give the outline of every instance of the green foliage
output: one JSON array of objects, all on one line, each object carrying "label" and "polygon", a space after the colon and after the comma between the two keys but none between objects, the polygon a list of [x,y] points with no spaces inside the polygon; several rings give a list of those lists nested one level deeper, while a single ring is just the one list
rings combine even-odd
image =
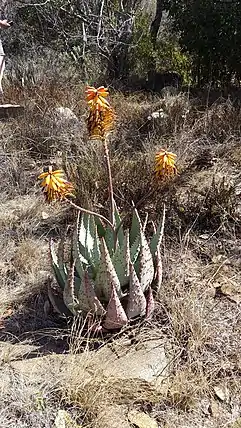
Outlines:
[{"label": "green foliage", "polygon": [[237,1],[189,0],[188,2],[184,0],[167,0],[165,5],[173,19],[173,30],[180,34],[180,42],[182,47],[192,55],[193,59],[193,74],[199,83],[205,83],[211,80],[222,83],[230,83],[234,77],[241,80],[240,52],[241,38],[241,2]]},{"label": "green foliage", "polygon": [[132,72],[140,76],[147,75],[148,71],[154,68],[157,72],[174,71],[178,72],[183,78],[184,83],[186,84],[190,83],[190,71],[191,67],[190,64],[191,60],[189,55],[181,50],[176,36],[171,35],[169,31],[163,31],[161,35],[158,39],[154,50],[150,34],[150,16],[142,13],[136,16],[135,27],[133,38],[133,47],[131,53]]},{"label": "green foliage", "polygon": [[79,216],[72,243],[72,262],[69,268],[63,259],[64,245],[63,240],[59,245],[58,256],[51,242],[51,255],[53,271],[59,287],[59,293],[55,294],[51,288],[48,294],[53,305],[62,315],[77,314],[85,315],[90,314],[100,317],[103,327],[110,330],[118,328],[127,323],[129,319],[150,313],[150,303],[152,295],[151,286],[158,292],[161,284],[159,268],[161,264],[160,257],[160,248],[164,226],[164,218],[154,233],[149,245],[144,233],[144,227],[141,222],[138,212],[134,209],[130,231],[124,230],[117,207],[115,207],[115,227],[113,231],[109,226],[105,227],[100,223],[99,218],[86,214]]},{"label": "green foliage", "polygon": [[184,85],[191,83],[191,59],[188,53],[184,53],[181,49],[177,42],[170,40],[160,41],[157,46],[157,51],[155,52],[156,66],[157,70],[160,71],[172,70],[178,72],[182,76]]},{"label": "green foliage", "polygon": [[135,21],[135,26],[133,34],[133,42],[132,47],[130,51],[130,62],[132,66],[131,72],[140,76],[146,75],[149,69],[149,64],[153,61],[154,51],[150,35],[149,29],[150,21],[150,17],[146,14],[141,13],[137,15]]}]

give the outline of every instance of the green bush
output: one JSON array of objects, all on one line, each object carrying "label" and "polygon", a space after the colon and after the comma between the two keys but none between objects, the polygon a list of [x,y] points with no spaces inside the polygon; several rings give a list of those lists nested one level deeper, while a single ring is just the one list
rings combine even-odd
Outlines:
[{"label": "green bush", "polygon": [[168,27],[169,23],[168,22],[164,24],[164,28],[157,42],[155,49],[154,49],[149,31],[151,19],[149,15],[141,13],[136,18],[135,28],[133,36],[133,47],[130,53],[132,67],[131,72],[140,77],[146,76],[149,70],[154,68],[157,72],[172,71],[178,72],[183,78],[184,83],[186,84],[190,83],[191,73],[191,59],[189,55],[183,52],[179,45],[177,37],[170,34]]}]

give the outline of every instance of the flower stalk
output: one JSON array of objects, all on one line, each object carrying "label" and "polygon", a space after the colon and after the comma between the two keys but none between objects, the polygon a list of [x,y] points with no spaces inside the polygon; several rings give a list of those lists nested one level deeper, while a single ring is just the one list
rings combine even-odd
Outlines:
[{"label": "flower stalk", "polygon": [[106,167],[108,178],[108,184],[109,184],[108,188],[109,192],[110,208],[110,221],[113,227],[114,227],[115,223],[114,214],[114,199],[113,184],[111,168],[110,161],[109,150],[107,138],[105,138],[104,141],[104,155],[106,163]]}]

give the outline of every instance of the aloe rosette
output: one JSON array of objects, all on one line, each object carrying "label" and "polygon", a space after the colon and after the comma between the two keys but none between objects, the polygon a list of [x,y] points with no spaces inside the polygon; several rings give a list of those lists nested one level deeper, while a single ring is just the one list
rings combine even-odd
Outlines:
[{"label": "aloe rosette", "polygon": [[66,316],[81,314],[85,316],[89,314],[99,317],[101,326],[105,330],[112,330],[119,329],[125,325],[132,319],[140,317],[149,317],[154,309],[154,303],[153,292],[158,295],[162,280],[162,268],[160,248],[163,234],[165,217],[165,210],[162,220],[154,232],[149,242],[145,235],[145,226],[141,222],[137,209],[133,210],[131,226],[130,230],[124,230],[118,209],[115,204],[114,216],[115,222],[113,229],[108,224],[105,228],[99,218],[85,213],[78,216],[76,228],[72,239],[71,262],[68,268],[63,256],[65,243],[61,240],[56,253],[53,242],[49,243],[53,270],[60,292],[56,294],[53,289],[49,286],[49,297],[52,304],[59,313]]}]

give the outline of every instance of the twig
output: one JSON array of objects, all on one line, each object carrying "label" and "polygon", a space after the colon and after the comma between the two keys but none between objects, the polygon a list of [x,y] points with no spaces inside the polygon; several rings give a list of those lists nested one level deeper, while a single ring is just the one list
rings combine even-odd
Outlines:
[{"label": "twig", "polygon": [[65,201],[69,203],[72,206],[78,210],[84,213],[92,215],[97,217],[102,220],[109,225],[114,232],[115,232],[115,230],[114,226],[107,218],[100,214],[90,210],[84,208],[77,205],[70,200],[66,198]]},{"label": "twig", "polygon": [[99,19],[97,33],[97,43],[99,47],[99,43],[101,28],[102,24],[103,12],[105,0],[102,0],[101,6],[100,8]]}]

